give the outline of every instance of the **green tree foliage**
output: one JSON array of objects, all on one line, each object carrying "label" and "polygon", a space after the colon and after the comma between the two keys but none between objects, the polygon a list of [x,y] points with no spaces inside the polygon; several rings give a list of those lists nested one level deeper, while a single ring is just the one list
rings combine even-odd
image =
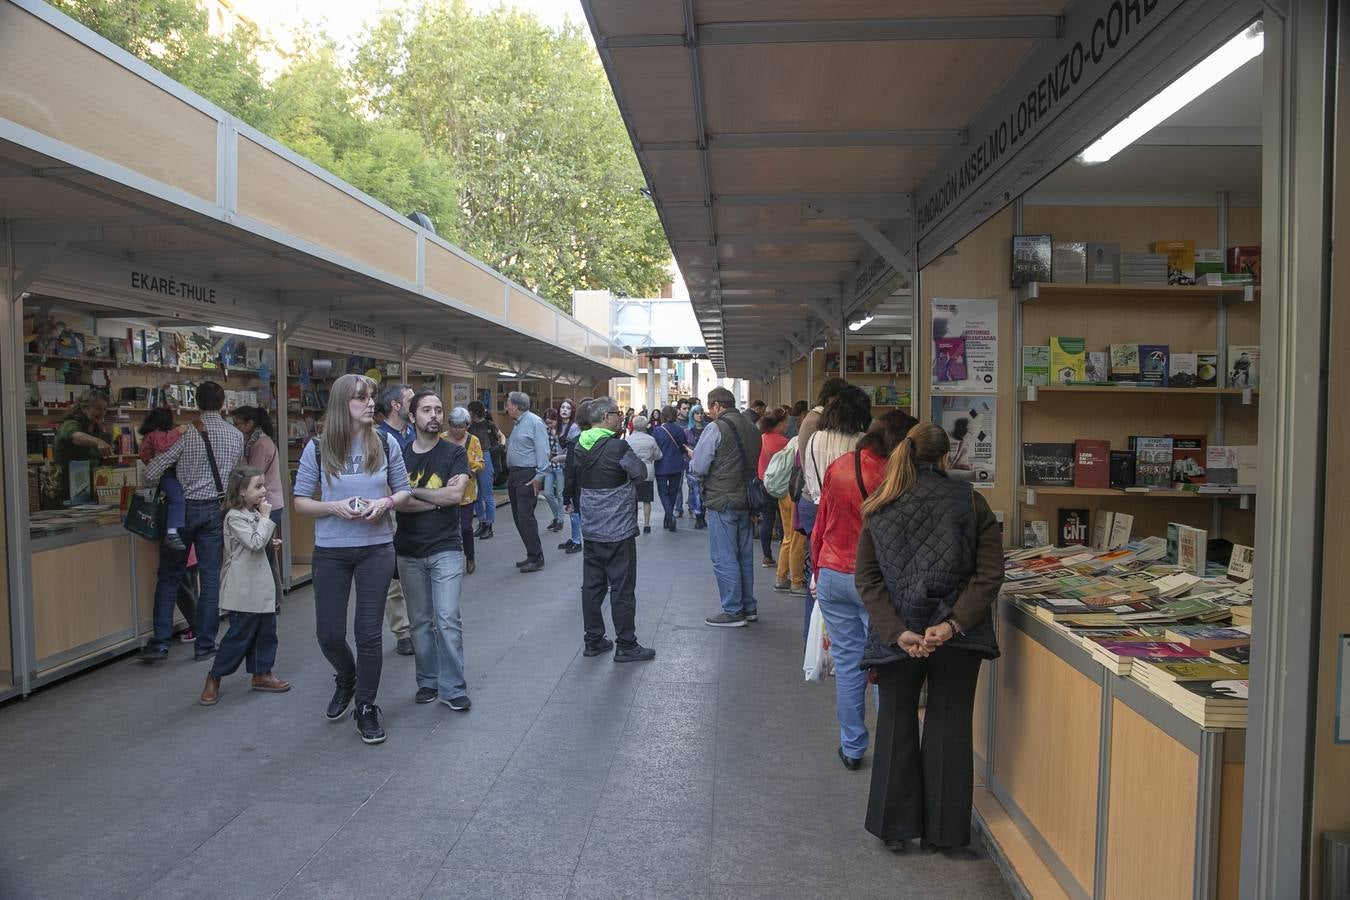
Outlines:
[{"label": "green tree foliage", "polygon": [[256,58],[264,43],[254,29],[241,26],[225,39],[208,34],[206,14],[191,0],[52,0],[58,8],[240,118],[395,209],[426,211],[443,237],[567,310],[573,289],[607,288],[634,296],[653,295],[665,281],[669,252],[652,206],[638,193],[643,181],[599,62],[583,31],[573,25],[554,32],[529,15],[505,9],[477,15],[458,0],[433,0],[384,18],[368,32],[349,70],[323,35],[305,43],[274,82],[266,82]]}]

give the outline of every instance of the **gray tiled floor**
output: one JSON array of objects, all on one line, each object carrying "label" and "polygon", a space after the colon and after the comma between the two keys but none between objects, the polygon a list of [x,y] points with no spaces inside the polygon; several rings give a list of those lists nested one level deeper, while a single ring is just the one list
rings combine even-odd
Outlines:
[{"label": "gray tiled floor", "polygon": [[480,545],[478,572],[467,580],[464,608],[472,712],[413,705],[412,661],[387,650],[381,696],[389,740],[376,748],[361,744],[349,719],[332,725],[321,716],[333,683],[315,643],[309,591],[296,591],[282,613],[279,673],[296,685],[285,696],[250,693],[243,673],[225,681],[220,705],[206,710],[195,703],[206,668],[176,645],[167,664],[150,670],[124,659],[0,708],[0,897],[302,898],[637,898],[1008,897],[991,861],[891,855],[862,829],[869,772],[848,773],[837,762],[832,684],[804,684],[800,676],[801,601],[771,591],[771,571],[758,568],[761,621],[745,629],[711,629],[700,621],[717,607],[705,532],[656,533],[640,538],[639,637],[659,650],[653,663],[624,666],[580,656],[579,557],[551,552],[543,574],[519,576],[510,564],[524,553],[505,515],[493,541]]}]

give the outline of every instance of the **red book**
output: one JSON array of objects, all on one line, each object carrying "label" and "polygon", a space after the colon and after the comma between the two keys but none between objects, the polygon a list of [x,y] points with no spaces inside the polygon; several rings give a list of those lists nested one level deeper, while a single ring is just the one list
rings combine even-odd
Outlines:
[{"label": "red book", "polygon": [[1074,445],[1074,488],[1108,488],[1110,480],[1110,445],[1108,441],[1085,439],[1077,439]]},{"label": "red book", "polygon": [[1254,284],[1261,285],[1261,245],[1238,245],[1228,248],[1227,272],[1231,274],[1245,274],[1250,273],[1253,277]]},{"label": "red book", "polygon": [[1206,484],[1207,451],[1205,435],[1169,435],[1173,442],[1173,455],[1171,479],[1174,485],[1187,484]]}]

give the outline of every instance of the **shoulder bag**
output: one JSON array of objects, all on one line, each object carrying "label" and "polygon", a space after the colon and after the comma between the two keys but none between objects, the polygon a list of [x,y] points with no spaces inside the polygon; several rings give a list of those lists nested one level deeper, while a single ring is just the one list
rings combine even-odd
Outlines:
[{"label": "shoulder bag", "polygon": [[217,492],[217,499],[224,502],[225,492],[223,483],[205,425],[198,419],[195,423],[195,427],[200,436],[204,446],[212,476]]},{"label": "shoulder bag", "polygon": [[737,445],[743,463],[747,469],[748,479],[745,490],[745,500],[748,511],[754,514],[760,513],[767,505],[769,501],[769,496],[762,482],[756,474],[756,469],[751,465],[742,440],[734,424],[728,422],[728,427]]}]

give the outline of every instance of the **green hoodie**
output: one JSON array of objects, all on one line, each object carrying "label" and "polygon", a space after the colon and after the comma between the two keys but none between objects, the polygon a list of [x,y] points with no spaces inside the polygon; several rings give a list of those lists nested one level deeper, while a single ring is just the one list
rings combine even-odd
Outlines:
[{"label": "green hoodie", "polygon": [[597,426],[582,432],[579,438],[579,443],[582,449],[589,451],[603,438],[615,437],[617,433],[605,427]]}]

